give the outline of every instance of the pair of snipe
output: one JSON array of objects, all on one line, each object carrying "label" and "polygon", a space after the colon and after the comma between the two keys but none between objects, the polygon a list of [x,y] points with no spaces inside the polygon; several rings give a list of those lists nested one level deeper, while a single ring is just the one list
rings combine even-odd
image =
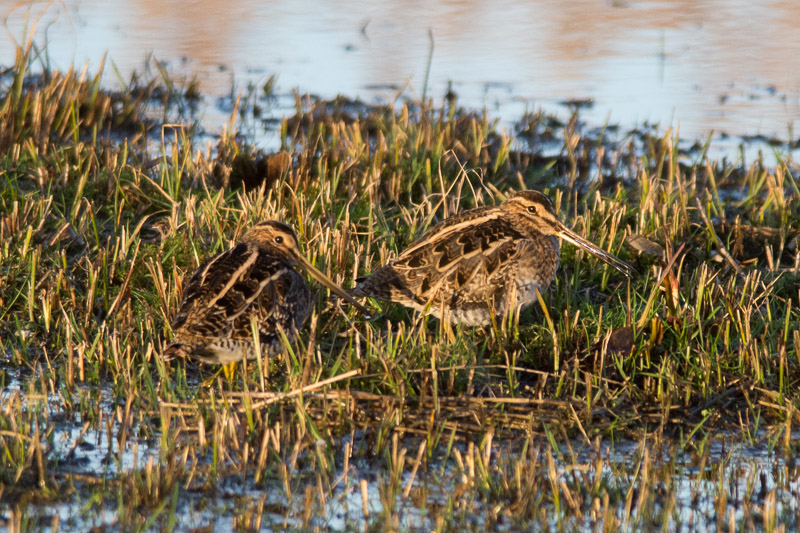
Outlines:
[{"label": "pair of snipe", "polygon": [[165,359],[177,355],[194,357],[209,363],[227,363],[256,356],[259,351],[265,355],[275,355],[282,350],[282,334],[290,341],[303,324],[312,309],[312,296],[306,281],[294,268],[299,265],[334,293],[348,301],[366,315],[368,311],[352,298],[371,297],[400,303],[419,311],[467,325],[487,325],[511,310],[524,308],[537,300],[537,291],[545,289],[554,279],[559,260],[561,238],[590,252],[627,276],[635,271],[630,265],[585,240],[560,222],[549,199],[537,191],[520,191],[495,207],[484,207],[462,212],[436,225],[398,256],[368,276],[359,279],[356,287],[346,292],[310,264],[302,255],[294,231],[283,223],[272,221],[258,223],[247,232],[236,246],[214,257],[199,267],[188,282],[179,311],[172,325],[174,339],[164,352]]}]

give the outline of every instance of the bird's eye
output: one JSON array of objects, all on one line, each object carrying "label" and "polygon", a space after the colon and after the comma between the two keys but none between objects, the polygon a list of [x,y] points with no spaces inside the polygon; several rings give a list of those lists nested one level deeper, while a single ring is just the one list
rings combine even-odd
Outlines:
[{"label": "bird's eye", "polygon": [[282,244],[284,240],[282,235],[281,237],[280,235],[278,236],[276,236],[275,239],[274,239],[277,244]]},{"label": "bird's eye", "polygon": [[536,214],[537,212],[537,207],[532,205],[527,208],[528,212],[532,214]]}]

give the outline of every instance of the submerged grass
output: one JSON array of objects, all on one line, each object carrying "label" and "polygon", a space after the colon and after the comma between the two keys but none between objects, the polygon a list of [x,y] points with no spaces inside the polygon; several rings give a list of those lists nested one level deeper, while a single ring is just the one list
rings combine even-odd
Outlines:
[{"label": "submerged grass", "polygon": [[[106,525],[127,529],[183,529],[211,524],[245,530],[271,526],[346,529],[616,529],[703,527],[793,529],[800,513],[793,425],[798,420],[800,369],[800,193],[795,162],[777,153],[778,165],[712,162],[699,150],[685,154],[672,132],[590,132],[575,115],[566,124],[541,114],[525,116],[511,135],[500,132],[489,116],[458,109],[454,103],[404,102],[377,108],[342,99],[328,102],[297,96],[295,114],[281,123],[281,151],[269,155],[237,138],[232,127],[210,148],[170,101],[195,92],[179,88],[164,74],[109,93],[99,72],[30,73],[30,45],[0,80],[0,379],[0,522],[15,530]],[[575,230],[636,266],[640,274],[631,280],[566,244],[556,281],[537,307],[493,328],[446,327],[395,305],[371,301],[380,317],[370,322],[320,292],[317,307],[299,340],[279,358],[239,368],[229,382],[211,368],[159,360],[185,281],[203,259],[224,249],[256,221],[273,217],[295,226],[310,260],[344,287],[393,256],[431,225],[462,209],[498,202],[506,193],[532,187],[546,192]],[[58,510],[66,503],[80,510],[78,517]],[[752,463],[742,449],[768,457]]]}]

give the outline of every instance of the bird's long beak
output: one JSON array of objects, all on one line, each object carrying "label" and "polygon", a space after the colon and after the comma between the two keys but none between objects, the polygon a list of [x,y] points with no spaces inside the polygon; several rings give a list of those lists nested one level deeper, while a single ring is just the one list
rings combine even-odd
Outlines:
[{"label": "bird's long beak", "polygon": [[331,290],[332,292],[352,305],[368,319],[371,317],[370,312],[362,305],[349,295],[329,278],[319,270],[316,268],[307,260],[302,255],[296,254],[295,257],[300,265],[315,279],[320,283]]},{"label": "bird's long beak", "polygon": [[629,278],[637,272],[634,268],[614,255],[596,246],[583,238],[571,230],[562,225],[560,226],[559,237],[574,245],[587,251],[596,257],[602,260]]}]

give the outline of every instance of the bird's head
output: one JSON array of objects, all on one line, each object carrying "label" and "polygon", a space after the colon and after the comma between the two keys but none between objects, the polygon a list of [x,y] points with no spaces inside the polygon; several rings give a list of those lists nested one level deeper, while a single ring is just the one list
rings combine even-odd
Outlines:
[{"label": "bird's head", "polygon": [[537,191],[525,190],[516,193],[503,202],[501,207],[518,220],[530,231],[536,231],[544,235],[558,237],[583,249],[605,262],[628,277],[635,273],[635,268],[608,252],[596,246],[565,226],[557,217],[554,206],[547,196]]}]

